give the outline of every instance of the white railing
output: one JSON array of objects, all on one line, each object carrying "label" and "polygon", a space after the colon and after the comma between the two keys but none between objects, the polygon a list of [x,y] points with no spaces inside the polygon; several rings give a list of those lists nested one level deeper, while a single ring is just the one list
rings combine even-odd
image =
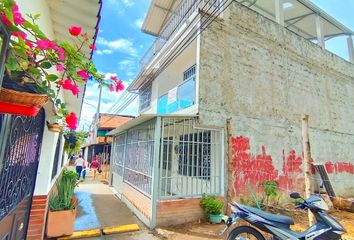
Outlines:
[{"label": "white railing", "polygon": [[140,62],[141,68],[145,69],[148,64],[157,54],[171,37],[186,21],[195,11],[200,11],[205,13],[216,14],[222,11],[222,7],[224,0],[183,0],[180,4],[172,14],[171,16],[160,32],[159,35],[153,43],[151,47],[145,53]]}]

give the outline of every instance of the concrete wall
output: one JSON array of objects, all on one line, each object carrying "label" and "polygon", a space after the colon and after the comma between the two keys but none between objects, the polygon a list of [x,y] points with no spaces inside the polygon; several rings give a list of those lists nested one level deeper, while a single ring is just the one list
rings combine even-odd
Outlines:
[{"label": "concrete wall", "polygon": [[280,182],[281,188],[286,191],[302,189],[303,181],[301,126],[301,114],[310,114],[310,140],[313,160],[317,163],[325,163],[336,193],[346,197],[354,195],[354,167],[354,113],[353,109],[354,95],[354,65],[287,30],[274,22],[234,2],[224,13],[223,20],[215,21],[201,34],[200,44],[199,111],[201,124],[225,126],[227,117],[232,117],[233,137],[234,185],[237,194],[246,193],[248,184],[257,188],[257,184],[265,180],[274,179]]}]

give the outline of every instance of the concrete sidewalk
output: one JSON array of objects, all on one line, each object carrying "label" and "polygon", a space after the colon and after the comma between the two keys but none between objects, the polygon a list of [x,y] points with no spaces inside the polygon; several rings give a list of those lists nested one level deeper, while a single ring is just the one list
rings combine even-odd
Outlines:
[{"label": "concrete sidewalk", "polygon": [[81,182],[74,192],[78,199],[78,210],[75,222],[75,231],[77,231],[121,225],[134,224],[138,224],[140,228],[140,231],[136,232],[109,235],[93,238],[86,238],[89,239],[145,239],[151,240],[160,239],[152,234],[145,226],[142,222],[140,222],[134,214],[129,210],[127,206],[116,197],[109,186],[97,180],[92,180],[92,176],[88,176],[84,182]]}]

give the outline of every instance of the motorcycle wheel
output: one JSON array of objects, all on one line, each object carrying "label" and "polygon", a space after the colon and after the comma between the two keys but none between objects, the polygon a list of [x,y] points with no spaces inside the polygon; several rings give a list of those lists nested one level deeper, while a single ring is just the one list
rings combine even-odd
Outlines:
[{"label": "motorcycle wheel", "polygon": [[251,227],[245,226],[241,226],[233,229],[229,234],[227,240],[265,240],[265,239],[260,232],[255,229]]}]

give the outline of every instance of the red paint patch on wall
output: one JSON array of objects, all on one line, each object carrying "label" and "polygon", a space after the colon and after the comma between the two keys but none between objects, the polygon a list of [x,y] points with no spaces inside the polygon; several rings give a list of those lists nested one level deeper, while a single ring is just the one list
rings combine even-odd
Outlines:
[{"label": "red paint patch on wall", "polygon": [[325,163],[325,167],[327,171],[328,174],[337,173],[335,174],[341,173],[345,173],[354,174],[354,168],[353,164],[344,162],[340,162],[332,163],[328,161],[328,162]]},{"label": "red paint patch on wall", "polygon": [[280,189],[284,189],[283,188],[296,190],[302,186],[303,178],[298,176],[301,172],[302,157],[296,156],[295,150],[292,150],[287,157],[284,150],[283,153],[283,161],[282,172],[280,175],[274,167],[273,163],[272,156],[266,153],[266,147],[262,145],[262,153],[255,155],[249,152],[250,150],[250,143],[248,138],[241,136],[232,138],[232,151],[233,165],[235,172],[234,176],[235,178],[234,186],[236,195],[243,194],[247,194],[249,186],[256,192],[261,191],[260,183],[261,183],[267,180],[273,180],[278,181]]},{"label": "red paint patch on wall", "polygon": [[[248,194],[248,188],[251,187],[254,192],[260,192],[264,190],[259,186],[263,182],[269,180],[278,181],[280,190],[291,191],[303,191],[304,181],[302,167],[302,155],[304,154],[297,155],[295,150],[291,150],[287,156],[284,149],[282,155],[282,169],[280,173],[274,168],[272,156],[266,153],[266,147],[262,146],[262,154],[254,154],[250,153],[250,143],[249,138],[242,136],[232,137],[232,156],[234,172],[234,186],[236,195],[244,194]],[[354,166],[350,163],[340,162],[336,163],[326,162],[325,165],[328,174],[337,173],[345,173],[354,174]],[[311,165],[311,171],[314,175],[315,170],[313,165]]]}]

